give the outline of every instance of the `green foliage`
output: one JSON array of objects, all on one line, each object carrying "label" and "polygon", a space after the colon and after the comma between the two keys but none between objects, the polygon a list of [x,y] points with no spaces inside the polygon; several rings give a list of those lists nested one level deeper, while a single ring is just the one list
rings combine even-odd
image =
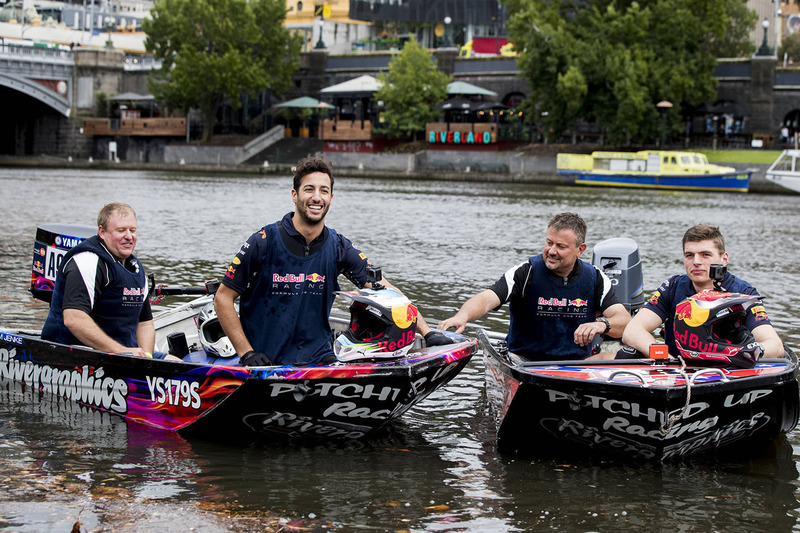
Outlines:
[{"label": "green foliage", "polygon": [[382,129],[389,136],[395,138],[411,136],[415,138],[417,133],[424,130],[425,124],[438,119],[439,111],[431,110],[431,106],[446,99],[447,93],[447,86],[451,78],[439,70],[432,60],[431,53],[421,45],[412,37],[406,43],[402,51],[391,60],[388,67],[388,74],[379,74],[379,80],[383,82],[383,87],[375,94],[375,99],[383,102],[386,108]]},{"label": "green foliage", "polygon": [[143,29],[147,33],[146,48],[162,61],[162,69],[149,77],[148,87],[155,96],[170,107],[187,111],[192,107],[202,110],[204,118],[204,140],[209,139],[216,117],[217,109],[227,96],[234,107],[241,106],[239,96],[243,93],[253,94],[269,87],[276,94],[289,88],[292,73],[299,67],[300,35],[292,35],[283,26],[286,13],[285,1],[279,0],[157,0],[150,19],[143,20]]},{"label": "green foliage", "polygon": [[579,119],[596,124],[612,144],[620,144],[634,139],[645,143],[658,138],[661,125],[660,111],[655,107],[659,101],[668,100],[674,104],[668,115],[672,126],[680,128],[682,111],[713,99],[716,94],[716,83],[712,76],[718,52],[745,50],[747,37],[729,31],[741,18],[747,22],[753,19],[743,0],[658,0],[640,2],[603,0],[577,6],[572,0],[505,0],[509,8],[509,26],[511,38],[520,54],[517,62],[532,91],[524,105],[529,115],[539,117],[551,139],[573,128]]},{"label": "green foliage", "polygon": [[800,32],[795,32],[783,38],[780,46],[778,56],[781,60],[786,53],[788,60],[795,62],[800,62]]},{"label": "green foliage", "polygon": [[107,100],[108,96],[106,92],[97,92],[95,99],[95,116],[99,118],[102,117],[108,117],[109,115],[108,104]]}]

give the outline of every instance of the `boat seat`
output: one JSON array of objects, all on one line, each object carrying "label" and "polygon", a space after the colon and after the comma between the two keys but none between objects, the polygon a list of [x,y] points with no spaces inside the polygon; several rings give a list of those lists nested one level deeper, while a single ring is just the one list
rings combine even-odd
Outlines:
[{"label": "boat seat", "polygon": [[203,350],[198,350],[190,353],[182,358],[185,362],[204,364],[217,364],[231,366],[240,366],[239,357],[222,358],[220,357],[211,357]]}]

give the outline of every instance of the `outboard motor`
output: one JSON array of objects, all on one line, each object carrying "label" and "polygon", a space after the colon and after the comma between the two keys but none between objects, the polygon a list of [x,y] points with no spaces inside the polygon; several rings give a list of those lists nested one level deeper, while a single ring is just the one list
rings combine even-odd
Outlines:
[{"label": "outboard motor", "polygon": [[57,224],[44,224],[37,228],[33,256],[30,291],[33,297],[50,303],[57,272],[63,258],[68,250],[88,238],[97,234],[97,227],[79,225]]},{"label": "outboard motor", "polygon": [[643,279],[641,262],[639,257],[638,244],[631,238],[612,238],[599,242],[593,247],[592,264],[602,270],[609,278],[614,286],[618,297],[629,312],[633,314],[644,305]]}]

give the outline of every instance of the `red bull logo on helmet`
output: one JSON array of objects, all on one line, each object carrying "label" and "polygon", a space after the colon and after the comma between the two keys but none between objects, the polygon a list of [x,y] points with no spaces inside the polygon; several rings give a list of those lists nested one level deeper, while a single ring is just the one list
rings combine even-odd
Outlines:
[{"label": "red bull logo on helmet", "polygon": [[396,306],[392,307],[391,311],[393,322],[401,329],[406,329],[411,326],[412,323],[416,323],[419,314],[416,306],[412,304],[401,306]]},{"label": "red bull logo on helmet", "polygon": [[709,309],[701,308],[694,299],[688,299],[681,302],[676,305],[675,319],[685,322],[689,327],[698,327],[702,325],[707,321],[709,314]]}]

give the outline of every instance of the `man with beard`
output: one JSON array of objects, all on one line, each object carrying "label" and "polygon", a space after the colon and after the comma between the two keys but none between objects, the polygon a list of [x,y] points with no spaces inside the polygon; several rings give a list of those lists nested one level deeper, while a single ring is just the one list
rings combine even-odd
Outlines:
[{"label": "man with beard", "polygon": [[543,253],[532,257],[508,270],[492,287],[470,298],[454,316],[441,322],[438,327],[443,330],[453,328],[460,334],[468,322],[476,320],[506,302],[510,302],[510,320],[507,344],[510,353],[529,360],[607,359],[614,358],[612,353],[592,353],[592,342],[597,334],[619,338],[631,318],[624,306],[618,300],[608,277],[594,266],[577,258],[585,251],[586,223],[575,213],[560,213],[551,218],[548,225]]},{"label": "man with beard", "polygon": [[[291,194],[296,209],[277,222],[266,226],[251,236],[232,259],[215,297],[215,310],[224,331],[245,366],[305,364],[328,364],[336,361],[331,342],[331,331],[328,320],[338,286],[337,277],[342,273],[359,288],[372,287],[365,276],[369,260],[348,239],[326,226],[324,220],[332,201],[334,180],[330,163],[319,155],[299,160],[296,167]],[[446,336],[433,332],[419,315],[416,330],[424,335],[427,345],[446,344],[450,342]],[[241,296],[238,315],[233,302]],[[383,278],[379,282],[385,286],[396,289]]]}]

